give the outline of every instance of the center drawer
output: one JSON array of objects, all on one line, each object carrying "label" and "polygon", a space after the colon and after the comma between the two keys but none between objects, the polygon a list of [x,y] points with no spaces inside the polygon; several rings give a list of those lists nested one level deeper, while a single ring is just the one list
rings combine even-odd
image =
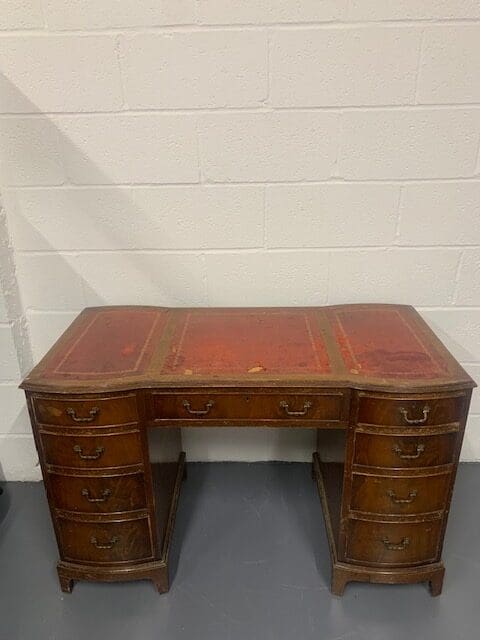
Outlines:
[{"label": "center drawer", "polygon": [[243,422],[291,421],[300,423],[317,422],[346,422],[348,414],[348,394],[341,390],[333,390],[327,393],[294,393],[290,391],[275,393],[236,393],[232,392],[218,393],[198,393],[186,391],[172,393],[152,392],[147,395],[147,410],[149,418],[155,422],[168,421],[178,421],[184,423],[190,421],[220,422],[224,420]]}]

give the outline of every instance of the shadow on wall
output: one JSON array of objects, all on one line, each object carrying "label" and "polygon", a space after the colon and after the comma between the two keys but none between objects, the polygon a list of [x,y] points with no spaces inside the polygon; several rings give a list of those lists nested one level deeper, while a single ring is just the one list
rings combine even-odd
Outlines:
[{"label": "shadow on wall", "polygon": [[18,389],[13,385],[6,385],[9,397],[2,397],[2,405],[5,403],[2,419],[0,438],[0,485],[5,482],[12,480],[27,481],[37,481],[40,477],[40,468],[31,432],[30,421],[23,391]]},{"label": "shadow on wall", "polygon": [[[94,268],[97,273],[103,273],[104,289],[109,290],[108,282],[111,281],[111,297],[96,291],[75,267],[77,252],[74,248],[75,238],[69,239],[64,247],[54,246],[24,217],[21,222],[24,230],[39,250],[55,256],[55,263],[47,259],[45,269],[36,261],[35,267],[20,274],[19,286],[24,314],[34,311],[45,312],[64,311],[56,317],[62,322],[52,322],[53,315],[45,316],[45,322],[35,327],[36,335],[42,335],[41,350],[33,348],[35,362],[43,355],[45,341],[52,344],[77,313],[85,306],[117,304],[145,304],[162,305],[188,303],[189,290],[184,297],[178,292],[179,282],[172,270],[159,269],[151,254],[128,251],[121,252],[115,271],[104,273],[108,268],[99,252]],[[96,237],[95,250],[103,248],[99,243],[105,240],[104,249],[128,249],[132,244],[129,235],[131,228],[141,228],[147,214],[131,200],[127,189],[113,185],[108,175],[99,170],[64,134],[55,123],[55,118],[43,115],[22,93],[22,103],[27,114],[0,120],[0,179],[6,190],[5,206],[8,220],[15,216],[23,216],[20,207],[16,206],[15,187],[21,185],[22,181],[15,178],[18,173],[28,185],[27,176],[36,176],[36,168],[55,159],[44,157],[42,144],[18,145],[8,148],[8,140],[16,137],[22,118],[31,118],[41,123],[40,132],[46,131],[58,141],[61,162],[65,172],[64,186],[76,186],[68,178],[65,159],[70,156],[80,159],[93,184],[110,185],[110,205],[132,220],[132,226],[112,225],[96,215],[87,222],[91,212],[85,202],[83,189],[65,189],[66,209],[70,209],[77,216],[90,224],[92,237]],[[0,460],[12,453],[11,442],[17,435],[25,435],[29,422],[28,413],[24,404],[0,441]],[[79,304],[52,306],[59,280],[63,283],[78,283],[80,293]],[[184,281],[196,282],[198,279],[194,270],[184,265]],[[2,78],[2,87],[8,86],[10,92],[20,93],[7,79]],[[32,339],[31,312],[27,322],[30,343]],[[0,497],[1,505],[8,505],[8,492]],[[68,240],[70,230],[65,222],[64,235]],[[5,480],[5,474],[0,466],[0,481]],[[46,292],[46,301],[42,301],[40,292]],[[30,299],[30,292],[34,293],[34,300]],[[65,255],[58,252],[66,248]]]},{"label": "shadow on wall", "polygon": [[[111,281],[111,289],[108,293],[96,291],[75,266],[78,252],[76,238],[69,238],[70,229],[64,228],[65,246],[53,246],[27,219],[22,219],[22,224],[38,250],[45,252],[53,252],[62,265],[47,275],[51,290],[55,291],[56,278],[61,278],[62,282],[79,281],[82,289],[84,306],[127,303],[160,305],[179,304],[186,307],[190,302],[191,288],[187,287],[186,296],[178,291],[179,281],[172,270],[160,270],[151,258],[158,251],[156,244],[163,248],[167,243],[153,239],[147,252],[137,253],[132,242],[132,234],[144,227],[150,227],[147,212],[131,199],[128,187],[115,185],[109,176],[94,165],[91,161],[61,130],[55,122],[55,116],[45,116],[22,94],[22,103],[26,105],[35,120],[42,122],[41,131],[48,131],[48,136],[58,140],[61,161],[65,174],[65,181],[62,186],[74,188],[64,190],[66,211],[72,212],[76,218],[88,219],[91,213],[85,198],[85,190],[77,187],[90,186],[108,189],[108,207],[119,211],[119,224],[111,225],[108,220],[97,216],[90,220],[94,248],[80,249],[83,253],[93,251],[121,251],[121,259],[115,265],[116,269],[102,278],[106,282]],[[8,158],[8,149],[3,150],[14,169],[20,168],[23,175],[35,174],[35,169],[43,163],[42,144],[24,149],[23,157]],[[67,174],[67,161],[68,157],[74,157],[76,162],[82,165],[82,171],[91,177],[88,185],[74,183]],[[183,263],[185,283],[199,281],[197,272]],[[43,285],[43,274],[33,271],[27,275],[32,278],[29,289],[36,283]],[[99,252],[95,276],[108,268],[102,259],[103,255]],[[15,188],[14,176],[3,176],[7,188]],[[31,310],[52,311],[54,307],[39,305],[30,305]],[[2,126],[4,131],[16,118],[3,120]],[[8,217],[12,215],[9,205],[12,201],[9,197],[6,202]],[[22,216],[20,207],[16,206],[13,215]],[[20,292],[25,290],[24,283],[20,282]],[[26,115],[18,114],[18,118],[28,118],[30,114]],[[76,313],[81,309],[70,307],[71,311]],[[9,83],[10,91],[18,91]],[[160,158],[162,151],[160,147],[158,151]],[[98,189],[99,198],[103,190]],[[161,232],[166,235],[166,229]]]}]

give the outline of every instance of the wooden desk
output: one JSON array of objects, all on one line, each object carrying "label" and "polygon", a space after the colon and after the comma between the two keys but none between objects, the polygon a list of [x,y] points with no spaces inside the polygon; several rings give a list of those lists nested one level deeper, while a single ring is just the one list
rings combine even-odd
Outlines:
[{"label": "wooden desk", "polygon": [[[180,486],[186,470],[180,428],[212,426],[306,428],[341,431],[346,441],[342,463],[321,463],[321,449],[313,453],[313,470],[323,505],[332,558],[332,592],[341,594],[347,581],[398,583],[429,581],[433,596],[441,592],[444,571],[441,550],[473,383],[412,307],[388,305],[352,305],[322,308],[225,309],[176,309],[145,307],[105,307],[85,309],[30,375],[23,381],[59,549],[58,573],[63,591],[71,591],[74,580],[153,580],[161,593],[169,589],[168,556]],[[150,463],[148,434],[155,426],[163,437],[159,464]]]}]

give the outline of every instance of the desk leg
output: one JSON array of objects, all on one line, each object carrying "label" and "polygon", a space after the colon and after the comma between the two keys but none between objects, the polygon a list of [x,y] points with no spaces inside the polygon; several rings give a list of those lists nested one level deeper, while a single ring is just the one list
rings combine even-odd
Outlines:
[{"label": "desk leg", "polygon": [[430,590],[432,596],[439,596],[442,592],[444,576],[445,571],[443,567],[436,571],[432,576],[429,582]]},{"label": "desk leg", "polygon": [[331,588],[331,594],[339,596],[343,596],[346,584],[351,580],[351,576],[348,571],[346,571],[340,567],[333,565],[332,569]]},{"label": "desk leg", "polygon": [[70,576],[63,574],[60,568],[57,568],[57,571],[60,584],[62,592],[67,593],[71,593],[73,589],[74,581]]},{"label": "desk leg", "polygon": [[165,568],[161,568],[156,571],[151,573],[151,577],[150,578],[158,592],[161,594],[168,592],[170,586],[169,581],[168,570],[168,566],[163,567]]}]

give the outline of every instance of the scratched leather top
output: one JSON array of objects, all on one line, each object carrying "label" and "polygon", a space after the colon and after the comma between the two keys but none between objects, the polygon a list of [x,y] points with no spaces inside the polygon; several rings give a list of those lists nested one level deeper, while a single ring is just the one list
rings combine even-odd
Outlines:
[{"label": "scratched leather top", "polygon": [[440,342],[415,310],[410,306],[371,304],[300,308],[164,308],[132,306],[87,308],[81,313],[48,353],[20,385],[31,390],[72,391],[82,392],[162,386],[302,386],[341,386],[385,388],[409,388],[436,387],[467,388],[475,384]]}]

